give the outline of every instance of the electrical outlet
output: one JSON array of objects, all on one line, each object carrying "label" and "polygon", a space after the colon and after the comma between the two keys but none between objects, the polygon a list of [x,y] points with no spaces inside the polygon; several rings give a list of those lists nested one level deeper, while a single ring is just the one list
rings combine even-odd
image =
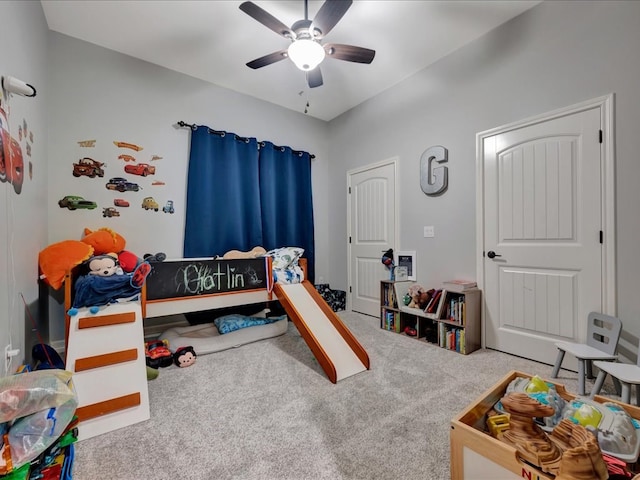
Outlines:
[{"label": "electrical outlet", "polygon": [[4,361],[5,359],[4,374],[8,374],[9,369],[11,361],[11,357],[9,356],[9,352],[10,352],[12,348],[12,344],[9,344],[5,347],[4,352]]},{"label": "electrical outlet", "polygon": [[12,349],[12,346],[13,345],[9,344],[5,347],[4,351],[5,365],[5,370],[4,368],[5,375],[10,373],[9,369],[10,369],[12,361],[12,358],[18,355],[19,355],[20,351],[19,349]]},{"label": "electrical outlet", "polygon": [[424,231],[423,236],[426,238],[431,238],[435,236],[435,233],[434,226],[424,226]]}]

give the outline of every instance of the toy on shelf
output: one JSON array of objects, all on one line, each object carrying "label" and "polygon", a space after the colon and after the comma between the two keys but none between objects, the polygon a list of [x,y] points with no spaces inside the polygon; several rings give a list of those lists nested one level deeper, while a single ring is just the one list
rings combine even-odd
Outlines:
[{"label": "toy on shelf", "polygon": [[381,259],[381,262],[389,269],[390,273],[390,280],[393,281],[394,279],[394,265],[395,267],[393,256],[393,248],[392,250],[391,248],[384,252],[383,251],[383,255]]},{"label": "toy on shelf", "polygon": [[419,308],[423,310],[428,304],[432,296],[435,291],[434,289],[427,289],[419,284],[412,284],[408,289],[408,294],[411,299],[407,306],[411,308]]}]

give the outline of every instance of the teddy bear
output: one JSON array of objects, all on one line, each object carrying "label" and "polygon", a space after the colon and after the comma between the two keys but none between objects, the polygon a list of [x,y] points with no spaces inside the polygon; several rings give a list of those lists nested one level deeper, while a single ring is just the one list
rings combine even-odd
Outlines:
[{"label": "teddy bear", "polygon": [[427,305],[433,294],[435,290],[433,289],[428,290],[420,284],[414,284],[409,287],[408,292],[409,297],[410,296],[410,301],[407,307],[413,308],[417,308],[424,309]]}]

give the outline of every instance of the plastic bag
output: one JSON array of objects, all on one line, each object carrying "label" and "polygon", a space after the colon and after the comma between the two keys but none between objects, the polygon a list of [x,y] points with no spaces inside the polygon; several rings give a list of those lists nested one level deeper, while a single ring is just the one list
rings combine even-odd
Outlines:
[{"label": "plastic bag", "polygon": [[11,421],[46,409],[57,407],[76,397],[71,384],[72,373],[66,370],[54,369],[48,369],[14,375],[0,378],[0,423]]},{"label": "plastic bag", "polygon": [[18,419],[10,428],[7,436],[11,455],[11,461],[15,470],[25,464],[30,462],[36,458],[56,441],[65,430],[73,418],[78,403],[75,397],[58,407],[46,409]]}]

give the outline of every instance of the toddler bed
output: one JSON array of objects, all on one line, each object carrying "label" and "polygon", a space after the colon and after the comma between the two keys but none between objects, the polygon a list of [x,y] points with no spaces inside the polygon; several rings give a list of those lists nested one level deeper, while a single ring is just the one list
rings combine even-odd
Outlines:
[{"label": "toddler bed", "polygon": [[[267,304],[273,300],[272,289],[275,282],[286,283],[298,283],[304,280],[306,272],[306,259],[300,258],[305,250],[295,247],[285,247],[247,257],[241,254],[209,259],[177,259],[154,263],[139,296],[144,319],[183,313],[205,311],[254,304]],[[286,314],[276,320],[270,319],[263,313],[252,317],[235,318],[236,325],[243,324],[241,328],[222,334],[215,323],[172,328],[162,333],[161,338],[169,340],[171,348],[190,345],[199,354],[211,353],[284,334],[288,328]],[[75,269],[68,272],[69,282],[65,282],[65,311],[69,310],[74,301]],[[67,333],[69,318],[67,314]]]},{"label": "toddler bed", "polygon": [[[170,299],[149,299],[149,295],[143,295],[147,318],[161,312],[182,313],[260,303],[266,304],[274,299],[271,292],[274,283],[298,283],[304,281],[306,270],[306,260],[300,257],[304,250],[293,247],[285,247],[268,252],[265,257],[246,259],[232,259],[230,264],[225,264],[229,259],[212,260],[198,266],[185,265],[183,260],[172,266],[169,264],[161,266],[171,275],[164,274],[165,282],[170,278],[171,288],[161,287],[168,291],[177,291],[186,296]],[[286,315],[275,317],[268,316],[269,310],[265,310],[250,316],[235,314],[225,315],[216,319],[210,323],[170,328],[161,334],[160,338],[168,341],[171,347],[192,346],[198,355],[217,352],[285,334],[288,327],[288,320]],[[184,288],[185,271],[189,277],[196,272],[207,272],[218,280],[214,289],[220,290],[217,294],[203,295],[191,295],[196,289],[175,288],[177,278]],[[149,278],[146,294],[152,289],[156,283],[152,274]],[[239,272],[243,272],[244,277],[232,278]],[[265,269],[259,268],[262,260]],[[196,282],[188,282],[192,287]],[[231,288],[225,292],[226,286]]]}]

